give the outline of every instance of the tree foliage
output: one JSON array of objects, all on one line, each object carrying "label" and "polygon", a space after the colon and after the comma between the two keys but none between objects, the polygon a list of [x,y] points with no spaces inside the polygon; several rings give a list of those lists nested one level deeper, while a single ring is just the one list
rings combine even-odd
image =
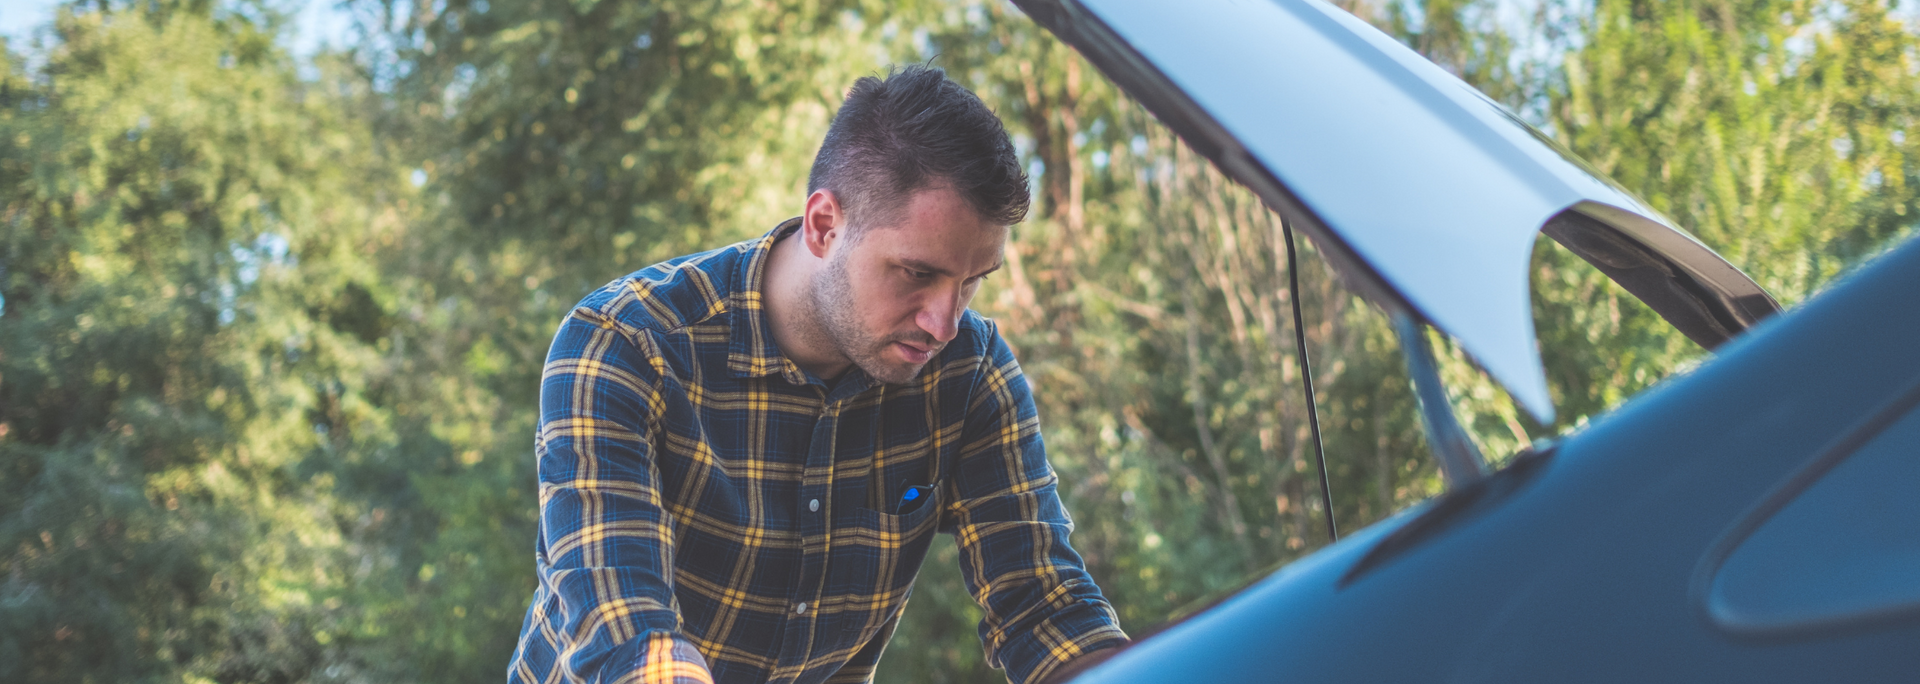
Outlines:
[{"label": "tree foliage", "polygon": [[383,181],[368,155],[369,136],[299,82],[269,23],[239,10],[214,12],[203,3],[143,3],[61,15],[43,67],[28,73],[11,54],[3,86],[0,246],[0,491],[0,653],[0,677],[11,681],[304,680],[328,659],[326,642],[338,623],[328,599],[346,588],[337,560],[348,532],[337,521],[330,462],[361,457],[385,440],[365,391],[380,376],[380,278],[365,255],[400,226],[377,214]]},{"label": "tree foliage", "polygon": [[[1881,3],[1792,1],[1688,2],[1600,2],[1585,23],[1586,46],[1569,54],[1551,90],[1550,124],[1567,146],[1727,257],[1790,306],[1910,229],[1915,203],[1913,145],[1906,137],[1920,103],[1914,73],[1915,34]],[[1557,403],[1573,416],[1591,415],[1699,359],[1701,352],[1642,305],[1563,251],[1543,249],[1536,259],[1536,309]]]}]

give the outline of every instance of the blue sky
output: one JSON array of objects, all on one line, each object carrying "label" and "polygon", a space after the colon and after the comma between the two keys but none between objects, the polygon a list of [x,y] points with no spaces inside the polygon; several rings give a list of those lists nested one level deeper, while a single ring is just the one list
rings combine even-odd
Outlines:
[{"label": "blue sky", "polygon": [[34,27],[50,22],[52,14],[52,7],[57,4],[54,0],[0,0],[0,35],[5,35],[11,43],[20,44]]},{"label": "blue sky", "polygon": [[[310,57],[323,44],[342,46],[349,40],[351,24],[348,14],[337,6],[342,0],[280,0],[281,7],[298,8],[293,30],[294,34],[291,47],[296,56]],[[0,35],[6,36],[18,50],[27,47],[31,33],[50,24],[55,9],[63,0],[0,0]],[[1522,43],[1536,49],[1543,47],[1524,34],[1531,10],[1540,0],[1502,0],[1498,3],[1502,23],[1518,33]],[[1920,2],[1902,2],[1896,14],[1911,19],[1920,14]],[[1538,53],[1518,55],[1538,59],[1548,56]]]},{"label": "blue sky", "polygon": [[[295,23],[292,47],[295,54],[303,57],[312,55],[322,44],[343,45],[349,36],[350,23],[347,14],[336,7],[338,0],[286,0],[282,7],[299,8]],[[56,7],[61,4],[61,0],[0,0],[0,34],[5,36],[16,46],[25,47],[32,33],[50,24]]]},{"label": "blue sky", "polygon": [[[341,0],[281,0],[281,7],[299,7],[295,21],[292,48],[296,56],[309,57],[323,44],[341,46],[349,39],[351,26],[348,14],[336,6]],[[62,0],[0,0],[0,34],[5,36],[19,49],[27,47],[32,32],[48,25]],[[1503,0],[1501,4],[1504,22],[1523,26],[1527,19],[1526,11],[1538,0]]]}]

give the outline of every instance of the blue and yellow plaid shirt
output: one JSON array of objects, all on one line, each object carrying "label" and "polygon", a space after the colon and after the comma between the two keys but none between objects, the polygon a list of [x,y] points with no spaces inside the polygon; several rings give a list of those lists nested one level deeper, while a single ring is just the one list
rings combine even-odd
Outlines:
[{"label": "blue and yellow plaid shirt", "polygon": [[830,384],[803,372],[774,346],[763,307],[762,276],[773,243],[797,225],[796,219],[755,240],[654,265],[591,293],[560,326],[543,372],[537,441],[540,517],[536,554],[539,582],[508,670],[510,682],[797,683],[870,681],[936,531],[955,534],[965,583],[985,612],[978,630],[989,661],[1018,683],[1038,680],[1082,653],[1125,642],[1113,611],[1067,542],[1072,524],[1058,497],[1028,384],[993,323],[968,310],[955,337],[910,383],[876,384],[855,368]]}]

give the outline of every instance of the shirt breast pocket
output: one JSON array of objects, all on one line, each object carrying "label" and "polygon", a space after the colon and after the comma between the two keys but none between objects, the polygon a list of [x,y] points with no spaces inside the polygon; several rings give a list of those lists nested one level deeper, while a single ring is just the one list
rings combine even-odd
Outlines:
[{"label": "shirt breast pocket", "polygon": [[905,513],[891,514],[857,506],[836,519],[828,561],[822,632],[819,636],[843,648],[864,644],[903,606],[933,538],[942,497],[937,487],[925,487],[925,500]]}]

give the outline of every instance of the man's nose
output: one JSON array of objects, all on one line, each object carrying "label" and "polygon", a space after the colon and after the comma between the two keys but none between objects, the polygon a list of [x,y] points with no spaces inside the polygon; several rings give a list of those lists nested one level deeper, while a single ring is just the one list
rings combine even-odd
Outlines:
[{"label": "man's nose", "polygon": [[956,336],[959,317],[964,309],[964,305],[961,286],[948,289],[943,289],[929,297],[916,316],[916,323],[938,342],[944,344]]}]

